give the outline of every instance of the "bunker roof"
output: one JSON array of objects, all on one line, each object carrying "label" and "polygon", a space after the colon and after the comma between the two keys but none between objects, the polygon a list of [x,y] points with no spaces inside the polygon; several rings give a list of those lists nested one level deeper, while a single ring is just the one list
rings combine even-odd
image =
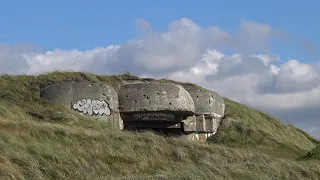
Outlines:
[{"label": "bunker roof", "polygon": [[185,83],[181,85],[186,89],[192,97],[195,105],[195,112],[198,114],[214,114],[219,116],[223,116],[224,115],[225,105],[223,98],[221,97],[215,92],[196,85],[194,84]]},{"label": "bunker roof", "polygon": [[151,83],[144,83],[126,84],[121,86],[118,92],[120,112],[153,111],[169,111],[182,112],[188,114],[192,114],[195,112],[195,108],[193,100],[189,93],[180,85],[169,83],[149,82]]}]

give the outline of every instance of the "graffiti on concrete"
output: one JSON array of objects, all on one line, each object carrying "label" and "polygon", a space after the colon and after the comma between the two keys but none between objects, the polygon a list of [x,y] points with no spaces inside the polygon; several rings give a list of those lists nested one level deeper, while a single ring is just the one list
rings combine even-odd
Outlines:
[{"label": "graffiti on concrete", "polygon": [[77,110],[84,113],[85,114],[87,114],[91,116],[96,115],[101,115],[99,116],[105,115],[109,116],[111,115],[111,111],[108,103],[104,100],[98,100],[86,99],[82,99],[73,105],[73,109]]}]

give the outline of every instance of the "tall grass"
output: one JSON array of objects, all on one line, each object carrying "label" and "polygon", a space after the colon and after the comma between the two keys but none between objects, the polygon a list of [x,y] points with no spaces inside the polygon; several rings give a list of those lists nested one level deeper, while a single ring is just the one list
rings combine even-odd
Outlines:
[{"label": "tall grass", "polygon": [[304,156],[303,155],[300,159],[304,160],[303,159],[309,160],[312,159],[316,159],[320,160],[320,144],[318,144],[315,148],[310,151]]},{"label": "tall grass", "polygon": [[271,116],[264,113],[225,98],[226,108],[225,116],[217,135],[210,141],[234,147],[256,148],[262,151],[266,151],[283,156],[289,156],[293,157],[303,155],[307,151],[313,148],[318,141],[300,129],[291,125],[284,124],[283,122]]},{"label": "tall grass", "polygon": [[[56,72],[45,75],[37,76],[12,76],[6,75],[0,76],[0,179],[140,179],[320,179],[320,161],[315,158],[309,158],[309,160],[298,160],[296,159],[314,148],[317,141],[306,133],[292,126],[286,125],[279,120],[251,108],[226,99],[226,117],[217,136],[207,142],[192,142],[183,137],[163,137],[151,132],[135,132],[119,131],[102,122],[88,119],[75,112],[47,102],[39,97],[39,90],[44,86],[66,80],[72,80],[79,81],[88,80],[93,82],[110,84],[116,87],[128,76],[98,76],[84,73]],[[134,81],[138,80],[130,77]]]}]

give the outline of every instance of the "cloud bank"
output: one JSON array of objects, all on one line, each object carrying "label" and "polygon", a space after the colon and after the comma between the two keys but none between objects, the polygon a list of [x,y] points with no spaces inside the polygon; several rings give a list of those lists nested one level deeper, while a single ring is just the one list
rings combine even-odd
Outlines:
[{"label": "cloud bank", "polygon": [[85,51],[56,49],[52,51],[41,52],[32,46],[24,44],[10,46],[5,44],[0,45],[0,73],[21,74],[35,74],[53,71],[85,71],[100,74],[118,74],[127,71],[137,75],[158,78],[168,78],[176,80],[197,83],[207,88],[213,89],[222,95],[275,115],[286,122],[296,124],[308,131],[316,137],[320,137],[320,61],[309,65],[296,59],[288,59],[282,60],[278,54],[272,54],[270,49],[271,45],[270,41],[275,38],[286,38],[286,34],[265,24],[248,21],[241,21],[239,26],[233,33],[227,32],[216,26],[201,27],[191,20],[186,18],[170,22],[167,32],[159,32],[149,31],[152,25],[144,20],[137,20],[137,26],[146,33],[139,39],[130,40],[123,44],[96,48]]}]

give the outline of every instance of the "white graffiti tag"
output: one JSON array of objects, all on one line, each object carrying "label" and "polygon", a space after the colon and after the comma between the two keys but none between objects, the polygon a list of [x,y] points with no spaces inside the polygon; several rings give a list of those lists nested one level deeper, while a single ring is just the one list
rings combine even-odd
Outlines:
[{"label": "white graffiti tag", "polygon": [[110,108],[108,104],[105,100],[96,100],[86,99],[82,99],[73,105],[73,109],[77,110],[84,113],[84,114],[88,114],[92,116],[93,115],[105,115],[110,116],[111,114]]}]

